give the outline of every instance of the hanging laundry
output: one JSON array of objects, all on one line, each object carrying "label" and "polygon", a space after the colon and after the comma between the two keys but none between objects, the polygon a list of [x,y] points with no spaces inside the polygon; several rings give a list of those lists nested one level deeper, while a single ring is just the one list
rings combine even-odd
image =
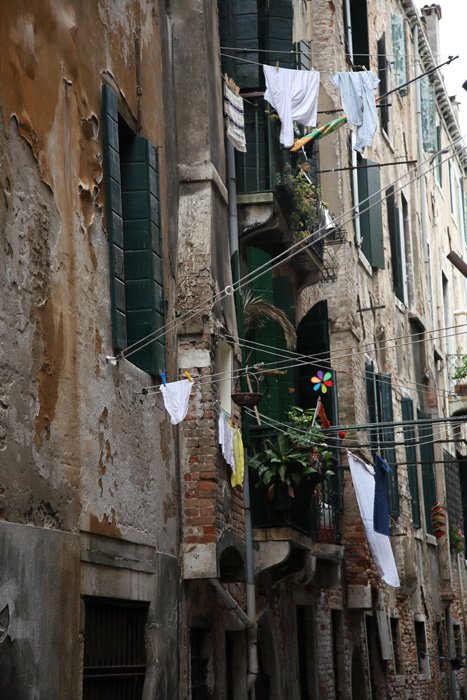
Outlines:
[{"label": "hanging laundry", "polygon": [[387,474],[392,471],[388,464],[378,455],[376,455],[375,462],[375,496],[374,501],[373,524],[375,532],[379,533],[383,535],[389,536],[389,518],[388,495],[388,481]]},{"label": "hanging laundry", "polygon": [[241,432],[238,428],[232,429],[233,441],[233,453],[235,466],[235,470],[231,476],[231,483],[232,487],[241,486],[243,485],[244,471],[244,450]]},{"label": "hanging laundry", "polygon": [[235,473],[235,466],[232,430],[228,422],[225,418],[223,412],[219,416],[218,426],[219,432],[219,443],[222,449],[222,453],[226,462],[231,468],[233,473]]},{"label": "hanging laundry", "polygon": [[357,126],[357,135],[354,150],[363,153],[365,146],[371,147],[377,124],[377,117],[374,90],[380,81],[372,71],[362,71],[356,72],[330,73],[331,82],[340,92],[342,103],[342,107],[349,123]]},{"label": "hanging laundry", "polygon": [[243,100],[225,81],[224,86],[224,110],[226,125],[226,136],[237,150],[243,152],[247,152],[246,143],[244,121],[244,109]]},{"label": "hanging laundry", "polygon": [[188,380],[180,380],[180,381],[168,383],[160,388],[163,398],[165,407],[170,416],[172,425],[175,425],[181,422],[187,414],[190,395],[193,384]]},{"label": "hanging laundry", "polygon": [[373,514],[375,495],[375,488],[374,469],[358,457],[348,451],[348,460],[362,521],[369,547],[379,574],[384,582],[394,587],[399,587],[400,583],[396,565],[389,537],[375,532],[373,525]]},{"label": "hanging laundry", "polygon": [[320,74],[314,71],[292,70],[263,65],[266,84],[266,91],[264,97],[276,110],[281,121],[280,142],[287,148],[292,148],[294,141],[293,124],[294,120],[306,126],[316,126]]}]

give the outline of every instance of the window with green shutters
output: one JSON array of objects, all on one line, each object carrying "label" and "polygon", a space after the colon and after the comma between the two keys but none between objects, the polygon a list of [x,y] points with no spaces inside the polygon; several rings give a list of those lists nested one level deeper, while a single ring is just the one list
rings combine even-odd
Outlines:
[{"label": "window with green shutters", "polygon": [[436,109],[435,86],[430,80],[430,76],[425,76],[420,79],[420,100],[423,146],[425,151],[430,152],[436,152],[437,137],[436,130]]},{"label": "window with green shutters", "polygon": [[[373,267],[384,269],[383,225],[382,220],[381,188],[379,167],[361,167],[357,170],[358,178],[358,193],[361,251]],[[358,166],[378,165],[374,162],[362,158]]]},{"label": "window with green shutters", "polygon": [[393,423],[392,393],[391,376],[375,372],[373,363],[367,363],[365,367],[368,422],[378,424],[376,428],[369,431],[370,441],[373,445],[372,454],[379,453],[390,466],[391,471],[388,475],[388,491],[389,511],[392,516],[399,516],[398,476],[397,471],[394,430],[393,426],[384,427],[384,423]]},{"label": "window with green shutters", "polygon": [[[425,521],[428,534],[433,532],[431,518],[431,509],[437,500],[436,491],[436,483],[434,469],[434,458],[433,435],[432,424],[428,424],[418,425],[418,430],[420,445],[419,444],[422,478],[422,488],[423,490]],[[418,410],[418,419],[427,419],[431,417]]]},{"label": "window with green shutters", "polygon": [[[421,523],[420,502],[417,463],[417,457],[415,435],[415,428],[411,425],[406,425],[403,428],[409,487],[411,497],[412,519],[414,528],[421,528]],[[413,403],[411,399],[404,397],[401,399],[402,421],[412,421],[414,417]]]},{"label": "window with green shutters", "polygon": [[[396,87],[405,83],[408,81],[407,59],[407,41],[405,21],[402,15],[397,13],[391,13],[391,30],[392,40],[393,68],[394,82]],[[408,86],[399,90],[398,94],[402,97],[408,95]]]},{"label": "window with green shutters", "polygon": [[[144,137],[135,135],[119,114],[117,96],[109,86],[103,86],[104,147],[107,200],[107,220],[109,240],[113,338],[114,350],[120,351],[138,342],[141,347],[127,358],[134,364],[150,374],[159,374],[166,371],[166,355],[165,336],[157,337],[157,331],[165,325],[165,299],[163,285],[163,263],[160,218],[159,174],[157,149]],[[143,339],[152,334],[151,342],[146,343]]]},{"label": "window with green shutters", "polygon": [[[294,374],[293,369],[288,369],[285,374],[271,375],[266,374],[260,390],[265,394],[258,410],[271,418],[281,421],[287,420],[287,414],[293,404]],[[295,312],[289,278],[285,276],[273,277],[272,272],[268,271],[253,281],[252,292],[256,297],[260,297],[284,311],[293,324],[295,319]],[[260,348],[248,355],[247,362],[249,366],[262,361],[270,367],[275,357],[274,349],[279,351],[287,349],[283,330],[277,322],[268,319],[261,328],[253,328],[247,336],[254,341],[268,347]],[[248,270],[252,271],[271,260],[271,254],[258,248],[249,247],[247,251]]]},{"label": "window with green shutters", "polygon": [[403,243],[401,233],[401,214],[399,208],[396,207],[396,203],[393,186],[386,191],[386,202],[391,253],[391,262],[394,290],[396,297],[405,304],[404,274],[403,265]]}]

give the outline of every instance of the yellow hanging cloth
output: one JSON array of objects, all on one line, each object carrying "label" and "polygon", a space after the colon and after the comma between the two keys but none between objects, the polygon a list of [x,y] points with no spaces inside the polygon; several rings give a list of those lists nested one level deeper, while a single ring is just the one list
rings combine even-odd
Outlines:
[{"label": "yellow hanging cloth", "polygon": [[239,487],[243,486],[244,470],[244,450],[242,438],[240,430],[237,428],[232,428],[233,449],[235,468],[235,475],[232,471],[231,478],[231,483],[232,487],[238,486]]}]

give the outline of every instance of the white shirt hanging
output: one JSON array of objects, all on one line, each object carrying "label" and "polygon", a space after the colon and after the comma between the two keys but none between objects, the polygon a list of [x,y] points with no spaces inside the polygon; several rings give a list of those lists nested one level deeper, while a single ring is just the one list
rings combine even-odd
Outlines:
[{"label": "white shirt hanging", "polygon": [[294,120],[306,126],[316,126],[320,76],[319,72],[286,69],[263,65],[266,84],[266,91],[264,97],[276,110],[281,121],[280,142],[287,148],[292,148],[294,141],[293,124]]}]

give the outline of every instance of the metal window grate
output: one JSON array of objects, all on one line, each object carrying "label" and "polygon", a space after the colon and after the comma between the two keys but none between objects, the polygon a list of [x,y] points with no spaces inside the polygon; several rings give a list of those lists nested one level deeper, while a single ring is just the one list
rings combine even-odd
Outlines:
[{"label": "metal window grate", "polygon": [[85,598],[85,634],[83,676],[83,700],[141,700],[146,669],[145,640],[145,630],[148,608],[147,603],[101,598]]},{"label": "metal window grate", "polygon": [[206,652],[206,646],[208,631],[202,628],[198,628],[192,627],[190,633],[191,661],[191,700],[211,700],[212,696],[209,690],[207,682],[207,678],[208,656]]}]

